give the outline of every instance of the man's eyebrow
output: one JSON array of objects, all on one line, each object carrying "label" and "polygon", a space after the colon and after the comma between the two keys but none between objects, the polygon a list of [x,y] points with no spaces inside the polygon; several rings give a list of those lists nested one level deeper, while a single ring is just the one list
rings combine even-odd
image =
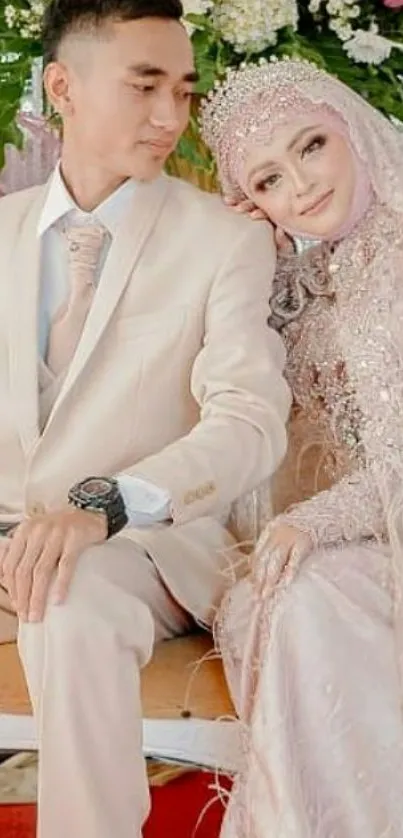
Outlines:
[{"label": "man's eyebrow", "polygon": [[[160,67],[146,63],[141,63],[128,66],[128,71],[139,76],[155,78],[163,78],[168,76],[167,72]],[[191,71],[184,74],[180,80],[189,83],[197,83],[200,77],[198,71]]]}]

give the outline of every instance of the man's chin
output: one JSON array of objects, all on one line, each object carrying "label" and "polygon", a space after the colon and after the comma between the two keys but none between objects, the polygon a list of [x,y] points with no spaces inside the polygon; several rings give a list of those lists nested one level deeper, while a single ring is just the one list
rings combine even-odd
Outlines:
[{"label": "man's chin", "polygon": [[140,182],[151,182],[161,175],[165,166],[167,158],[162,159],[160,158],[157,160],[151,160],[146,163],[143,162],[133,167],[131,177]]}]

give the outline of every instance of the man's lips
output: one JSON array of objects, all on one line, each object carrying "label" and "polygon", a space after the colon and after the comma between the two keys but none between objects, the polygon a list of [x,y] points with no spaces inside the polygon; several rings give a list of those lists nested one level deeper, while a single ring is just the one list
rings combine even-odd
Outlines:
[{"label": "man's lips", "polygon": [[144,145],[161,153],[169,153],[173,150],[174,146],[174,141],[167,142],[167,141],[148,140],[143,142],[143,146]]}]

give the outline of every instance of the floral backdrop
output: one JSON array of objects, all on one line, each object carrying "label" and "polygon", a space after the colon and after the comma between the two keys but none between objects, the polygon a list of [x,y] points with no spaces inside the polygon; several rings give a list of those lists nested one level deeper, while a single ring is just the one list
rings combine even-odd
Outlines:
[{"label": "floral backdrop", "polygon": [[[383,112],[403,122],[403,0],[301,0],[184,0],[185,23],[192,37],[200,80],[197,90],[198,95],[205,95],[225,73],[228,67],[265,58],[288,56],[306,58],[331,72],[360,93]],[[16,120],[24,95],[34,96],[35,108],[43,107],[38,70],[41,54],[40,38],[41,20],[47,0],[0,0],[0,169],[4,161],[4,148],[7,143],[22,145],[22,135]],[[210,160],[198,137],[196,114],[194,113],[189,130],[181,142],[176,160],[169,162],[173,171],[179,159],[186,160],[189,167],[209,170]]]}]

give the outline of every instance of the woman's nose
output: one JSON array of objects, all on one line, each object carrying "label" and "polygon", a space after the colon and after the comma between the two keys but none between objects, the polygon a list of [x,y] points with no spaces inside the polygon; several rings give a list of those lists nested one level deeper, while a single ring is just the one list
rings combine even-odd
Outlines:
[{"label": "woman's nose", "polygon": [[313,180],[309,173],[300,168],[296,167],[292,173],[292,177],[294,189],[298,197],[305,195],[312,191],[314,186]]}]

